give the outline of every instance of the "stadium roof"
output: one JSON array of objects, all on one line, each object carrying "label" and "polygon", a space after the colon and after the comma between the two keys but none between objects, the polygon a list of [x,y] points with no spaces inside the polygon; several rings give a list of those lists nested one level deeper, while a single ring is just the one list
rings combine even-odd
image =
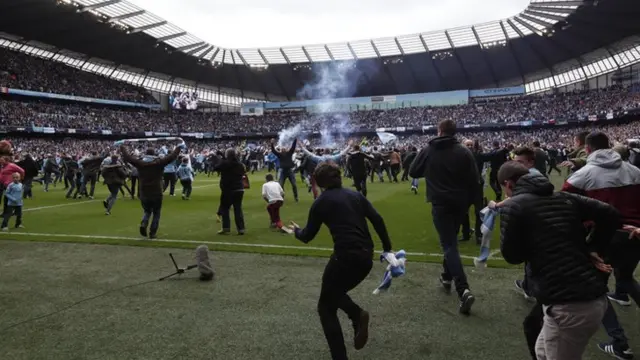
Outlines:
[{"label": "stadium roof", "polygon": [[127,29],[130,33],[143,32],[170,46],[197,58],[213,62],[254,66],[261,66],[275,64],[319,62],[337,60],[351,60],[386,57],[453,49],[459,47],[472,46],[491,47],[519,37],[534,34],[543,35],[554,25],[564,20],[585,2],[581,1],[547,0],[532,0],[530,5],[521,13],[510,18],[477,25],[423,33],[337,43],[248,49],[228,49],[211,44],[151,13],[125,0],[59,0],[66,3],[79,5],[80,11],[89,11]]},{"label": "stadium roof", "polygon": [[124,0],[20,0],[3,4],[3,11],[0,15],[0,31],[16,35],[26,44],[35,41],[88,56],[86,60],[97,58],[111,62],[118,68],[123,64],[139,69],[146,79],[150,73],[168,74],[173,85],[175,78],[185,79],[196,87],[205,85],[236,90],[241,97],[274,100],[295,98],[299,89],[314,76],[314,68],[317,64],[344,65],[351,67],[349,78],[356,86],[343,96],[362,96],[494,87],[526,84],[531,92],[579,81],[638,61],[640,0],[534,0],[520,13],[510,18],[469,26],[445,30],[377,39],[276,48],[244,49],[228,49],[211,44],[155,15]]}]

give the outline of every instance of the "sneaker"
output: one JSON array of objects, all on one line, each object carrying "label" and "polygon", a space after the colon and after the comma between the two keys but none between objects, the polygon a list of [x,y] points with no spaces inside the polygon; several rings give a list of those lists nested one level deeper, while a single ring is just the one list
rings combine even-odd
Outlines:
[{"label": "sneaker", "polygon": [[140,226],[139,231],[141,236],[145,238],[148,236],[147,232],[147,228],[144,226]]},{"label": "sneaker", "polygon": [[416,187],[414,185],[413,187],[412,185],[411,190],[416,196],[418,192],[418,191]]},{"label": "sneaker", "polygon": [[441,275],[439,279],[439,280],[445,291],[450,292],[452,287],[452,281],[450,280],[445,280]]},{"label": "sneaker", "polygon": [[354,346],[356,350],[362,349],[366,344],[368,340],[368,330],[370,317],[368,312],[363,310],[360,314],[357,324],[354,324]]},{"label": "sneaker", "polygon": [[244,235],[245,234],[245,230],[238,230],[238,235]]},{"label": "sneaker", "polygon": [[19,228],[20,229],[24,229],[24,226],[22,225],[17,225],[19,226],[14,227],[18,229]]},{"label": "sneaker", "polygon": [[475,298],[469,289],[465,289],[461,297],[460,302],[459,311],[460,313],[465,315],[469,315],[470,313],[471,308],[475,301]]},{"label": "sneaker", "polygon": [[8,227],[2,227],[1,230],[3,232],[8,232],[9,231]]},{"label": "sneaker", "polygon": [[624,295],[617,294],[614,292],[610,293],[606,293],[609,300],[614,302],[622,306],[630,306],[631,302],[628,296],[629,295],[624,294]]},{"label": "sneaker", "polygon": [[627,345],[625,350],[622,350],[622,347],[618,347],[610,343],[601,343],[597,345],[601,351],[618,359],[623,360],[628,360],[633,359],[633,353]]},{"label": "sneaker", "polygon": [[230,234],[230,230],[226,229],[222,229],[217,232],[218,235],[226,235]]},{"label": "sneaker", "polygon": [[184,194],[182,194],[182,200],[186,200],[186,195]]},{"label": "sneaker", "polygon": [[107,216],[112,214],[109,212],[111,211],[106,210],[108,211],[105,211],[105,215],[107,215]]},{"label": "sneaker", "polygon": [[150,234],[149,237],[150,241],[151,240],[157,239],[157,235],[155,234]]},{"label": "sneaker", "polygon": [[518,291],[522,293],[525,299],[525,300],[529,301],[533,299],[533,297],[527,293],[525,289],[523,287],[523,280],[515,280],[514,284]]}]

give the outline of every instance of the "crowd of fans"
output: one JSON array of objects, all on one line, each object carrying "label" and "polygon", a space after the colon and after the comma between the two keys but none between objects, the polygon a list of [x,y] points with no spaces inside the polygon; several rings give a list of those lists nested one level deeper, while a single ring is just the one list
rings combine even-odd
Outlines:
[{"label": "crowd of fans", "polygon": [[[515,147],[529,145],[538,140],[544,147],[558,149],[572,149],[574,135],[583,131],[602,131],[607,133],[613,143],[623,143],[629,139],[640,137],[640,125],[636,122],[626,124],[576,127],[548,128],[542,129],[491,131],[464,133],[457,135],[460,140],[469,139],[478,140],[481,146],[487,150],[491,149],[492,144],[495,140],[504,145],[511,144]],[[81,157],[95,151],[101,153],[108,153],[116,150],[113,140],[81,140],[69,138],[16,138],[6,138],[11,141],[17,153],[22,154],[28,153],[36,157],[42,157],[48,154],[60,154],[64,153]],[[243,150],[254,149],[268,153],[270,148],[269,139],[262,140],[238,140],[234,141],[192,140],[186,141],[190,153],[195,154],[222,151],[231,147],[239,148]],[[414,146],[418,148],[424,147],[435,135],[415,135],[400,137],[392,143],[384,144],[376,137],[343,138],[334,145],[336,150],[341,150],[350,140],[355,144],[362,144],[367,150],[376,147],[380,149],[407,148]],[[305,142],[309,148],[318,148],[322,142],[322,138],[312,138]],[[157,148],[163,144],[156,143],[139,143],[135,145],[141,150],[149,144]]]},{"label": "crowd of fans", "polygon": [[581,91],[548,95],[537,95],[489,100],[478,100],[466,105],[443,107],[423,107],[395,109],[382,111],[376,110],[341,113],[311,114],[302,112],[277,112],[258,117],[243,117],[236,113],[175,112],[169,113],[150,110],[117,110],[77,104],[71,105],[34,102],[0,101],[0,125],[24,127],[28,126],[119,131],[194,132],[233,133],[276,132],[300,124],[304,130],[315,131],[330,130],[347,133],[351,130],[397,127],[419,127],[433,125],[444,119],[453,119],[460,125],[530,121],[566,120],[583,119],[592,115],[601,115],[640,107],[640,94],[628,88],[616,86],[594,91]]},{"label": "crowd of fans", "polygon": [[4,87],[50,93],[89,97],[102,99],[127,101],[152,104],[157,102],[147,91],[142,88],[77,69],[55,61],[49,61],[0,47],[0,87]]}]

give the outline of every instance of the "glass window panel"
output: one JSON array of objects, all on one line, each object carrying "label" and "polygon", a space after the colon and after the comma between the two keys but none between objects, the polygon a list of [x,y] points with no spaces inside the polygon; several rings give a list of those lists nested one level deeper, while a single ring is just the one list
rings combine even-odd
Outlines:
[{"label": "glass window panel", "polygon": [[453,29],[447,31],[455,47],[463,47],[468,46],[479,45],[475,36],[471,28],[469,27]]},{"label": "glass window panel", "polygon": [[349,60],[353,59],[353,56],[346,43],[343,43],[339,44],[326,44],[335,60]]},{"label": "glass window panel", "polygon": [[444,32],[433,32],[431,33],[423,33],[422,36],[429,50],[432,51],[447,49],[452,48]]},{"label": "glass window panel", "polygon": [[358,58],[373,58],[377,57],[377,56],[372,46],[370,41],[364,40],[365,41],[350,42],[351,47]]},{"label": "glass window panel", "polygon": [[427,52],[426,51],[418,34],[411,34],[413,35],[398,36],[397,38],[404,53],[408,54]]},{"label": "glass window panel", "polygon": [[330,61],[331,59],[329,55],[324,46],[325,45],[311,45],[307,46],[304,46],[304,48],[307,52],[312,61],[320,62],[323,61]]},{"label": "glass window panel", "polygon": [[379,39],[373,40],[374,44],[381,56],[395,56],[402,55],[396,43],[395,38],[385,38],[383,39]]}]

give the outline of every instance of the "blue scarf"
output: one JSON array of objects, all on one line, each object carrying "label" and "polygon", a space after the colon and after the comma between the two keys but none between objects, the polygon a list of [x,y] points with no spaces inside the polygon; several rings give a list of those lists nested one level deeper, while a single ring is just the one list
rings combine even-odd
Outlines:
[{"label": "blue scarf", "polygon": [[385,253],[381,255],[380,259],[381,263],[387,261],[388,263],[393,262],[393,259],[397,260],[398,264],[399,265],[393,266],[390,264],[387,266],[380,285],[373,291],[373,294],[378,294],[382,291],[385,291],[389,289],[393,278],[399,277],[405,274],[406,270],[405,266],[406,260],[406,252],[403,250],[401,250],[395,253]]}]

